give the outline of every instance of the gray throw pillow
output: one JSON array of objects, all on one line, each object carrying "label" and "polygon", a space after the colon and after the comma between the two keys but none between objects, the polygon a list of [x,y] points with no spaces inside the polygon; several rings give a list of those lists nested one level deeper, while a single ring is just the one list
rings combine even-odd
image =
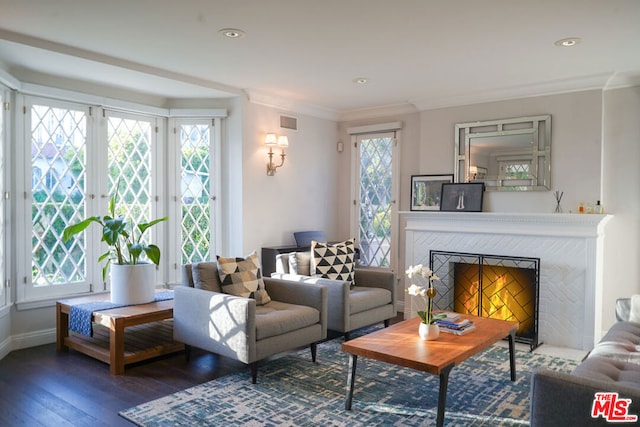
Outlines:
[{"label": "gray throw pillow", "polygon": [[211,291],[222,293],[222,290],[216,262],[202,262],[200,263],[193,264],[192,269],[193,280],[195,288]]},{"label": "gray throw pillow", "polygon": [[295,274],[307,276],[311,276],[310,270],[311,264],[311,252],[297,252],[295,253],[290,253],[288,257],[289,259],[289,270],[290,274]]}]

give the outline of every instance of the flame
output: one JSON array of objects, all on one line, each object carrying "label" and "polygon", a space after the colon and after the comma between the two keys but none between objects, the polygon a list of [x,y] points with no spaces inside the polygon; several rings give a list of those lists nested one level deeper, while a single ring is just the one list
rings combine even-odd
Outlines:
[{"label": "flame", "polygon": [[[461,263],[456,265],[456,270],[454,276],[454,310],[463,313],[477,315],[479,298],[482,298],[482,316],[502,320],[517,320],[521,323],[517,334],[527,333],[533,330],[534,316],[532,310],[533,305],[535,283],[523,290],[522,282],[526,284],[530,270],[512,267],[490,266],[482,269],[483,279],[483,292],[481,297],[479,291],[479,279],[475,273],[478,268],[478,264],[467,264]],[[525,307],[513,296],[522,293],[517,297],[526,300]]]}]

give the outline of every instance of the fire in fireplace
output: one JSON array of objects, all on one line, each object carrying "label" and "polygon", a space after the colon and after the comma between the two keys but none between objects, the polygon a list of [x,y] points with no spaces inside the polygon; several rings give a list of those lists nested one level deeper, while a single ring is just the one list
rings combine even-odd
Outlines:
[{"label": "fire in fireplace", "polygon": [[437,308],[497,319],[519,321],[519,327],[516,333],[516,341],[529,344],[532,350],[538,346],[539,259],[517,257],[437,251],[430,251],[430,267],[442,280],[435,285],[438,292],[434,303]]}]

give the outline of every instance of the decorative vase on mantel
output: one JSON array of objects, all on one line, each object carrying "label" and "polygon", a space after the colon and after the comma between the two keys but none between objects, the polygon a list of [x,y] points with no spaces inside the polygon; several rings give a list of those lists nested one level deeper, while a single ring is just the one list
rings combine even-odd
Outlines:
[{"label": "decorative vase on mantel", "polygon": [[440,333],[438,324],[427,324],[420,321],[419,328],[419,336],[424,340],[434,340],[438,338]]},{"label": "decorative vase on mantel", "polygon": [[155,281],[156,267],[153,263],[137,264],[133,265],[127,264],[117,264],[113,263],[110,265],[111,283],[111,302],[115,304],[129,305],[150,303],[155,300]]}]

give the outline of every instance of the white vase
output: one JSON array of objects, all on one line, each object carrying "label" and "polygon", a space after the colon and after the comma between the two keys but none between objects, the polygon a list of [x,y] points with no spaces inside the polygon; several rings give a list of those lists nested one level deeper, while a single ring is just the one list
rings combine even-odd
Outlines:
[{"label": "white vase", "polygon": [[421,322],[419,325],[419,336],[424,340],[434,340],[438,338],[440,333],[438,324],[427,324]]},{"label": "white vase", "polygon": [[115,264],[110,264],[111,286],[111,302],[113,303],[126,305],[141,304],[152,302],[155,298],[155,284],[156,266],[152,264],[122,265]]}]

